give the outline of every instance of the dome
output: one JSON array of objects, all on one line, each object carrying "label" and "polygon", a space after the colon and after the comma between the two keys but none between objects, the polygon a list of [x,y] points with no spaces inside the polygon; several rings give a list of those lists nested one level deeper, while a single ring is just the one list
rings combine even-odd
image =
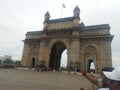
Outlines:
[{"label": "dome", "polygon": [[78,6],[76,6],[73,11],[73,12],[78,11],[80,12],[80,10]]},{"label": "dome", "polygon": [[50,15],[48,11],[45,13],[45,16],[49,16],[50,18]]}]

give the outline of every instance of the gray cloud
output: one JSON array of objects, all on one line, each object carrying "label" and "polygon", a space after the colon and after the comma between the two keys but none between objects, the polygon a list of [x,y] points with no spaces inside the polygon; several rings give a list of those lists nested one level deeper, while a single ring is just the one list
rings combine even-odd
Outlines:
[{"label": "gray cloud", "polygon": [[70,0],[72,1],[66,0],[42,0],[0,0],[0,56],[2,55],[9,54],[19,59],[21,58],[22,54],[23,46],[23,42],[20,40],[23,40],[25,37],[26,32],[31,31],[42,30],[44,15],[48,9],[49,11],[51,16],[51,20],[53,18],[60,18],[61,16],[61,6],[63,2],[66,6],[65,10],[64,8],[63,11],[63,16],[61,17],[65,17],[72,16],[73,14],[73,10],[76,5],[77,5],[80,7],[81,11],[81,19],[85,24],[86,25],[105,24],[106,23],[110,24],[111,28],[110,32],[115,35],[115,36],[112,42],[112,50],[113,66],[117,66],[120,65],[120,63],[118,63],[120,56],[120,49],[119,45],[120,39],[120,29],[119,25],[120,21],[120,7],[118,4],[120,1],[118,0],[91,0],[93,1],[87,0]]}]

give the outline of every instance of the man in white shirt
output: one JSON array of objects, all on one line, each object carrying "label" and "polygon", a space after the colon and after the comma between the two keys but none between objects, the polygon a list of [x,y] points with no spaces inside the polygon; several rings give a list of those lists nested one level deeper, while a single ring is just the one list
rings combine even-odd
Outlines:
[{"label": "man in white shirt", "polygon": [[[103,71],[103,73],[107,79],[107,83],[109,88],[109,90],[120,90],[120,67],[116,67],[112,72],[109,72]],[[102,90],[104,90],[103,88]]]},{"label": "man in white shirt", "polygon": [[[116,67],[113,71],[112,67],[111,70],[106,70],[106,68],[104,70],[101,71],[103,71],[102,78],[103,79],[97,79],[93,77],[88,73],[82,71],[81,73],[84,75],[82,76],[84,76],[94,84],[100,88],[97,90],[120,90],[120,67]],[[107,69],[111,69],[109,68],[107,68]]]}]

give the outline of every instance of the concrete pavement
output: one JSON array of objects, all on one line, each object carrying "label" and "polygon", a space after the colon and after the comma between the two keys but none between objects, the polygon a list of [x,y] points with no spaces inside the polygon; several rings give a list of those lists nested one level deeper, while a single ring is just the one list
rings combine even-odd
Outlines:
[{"label": "concrete pavement", "polygon": [[45,72],[36,72],[32,70],[33,71],[27,70],[10,69],[0,69],[0,90],[80,90],[81,87],[85,87],[90,89],[88,90],[92,90],[91,88],[92,86],[90,82],[85,78],[83,76],[70,74],[66,73],[58,72],[51,72],[53,71]]}]

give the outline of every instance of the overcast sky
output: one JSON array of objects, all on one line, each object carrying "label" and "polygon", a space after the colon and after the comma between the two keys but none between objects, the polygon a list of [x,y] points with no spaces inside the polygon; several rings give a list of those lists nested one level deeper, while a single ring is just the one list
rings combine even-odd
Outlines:
[{"label": "overcast sky", "polygon": [[111,26],[111,30],[110,31],[112,35],[115,35],[112,42],[112,56],[113,66],[120,66],[120,44],[119,46],[120,40],[120,0],[0,0],[0,56],[8,55],[12,55],[13,57],[13,59],[21,59],[22,55],[23,47],[24,43],[20,40],[24,40],[25,38],[25,34],[29,31],[38,31],[42,30],[43,26],[44,15],[48,10],[51,16],[51,19],[60,18],[61,16],[62,3],[66,4],[66,8],[63,8],[62,18],[63,17],[68,17],[73,15],[73,9],[74,9],[76,5],[78,5],[81,11],[80,15],[81,19],[84,23],[86,26],[91,25],[104,24],[108,24]]}]

